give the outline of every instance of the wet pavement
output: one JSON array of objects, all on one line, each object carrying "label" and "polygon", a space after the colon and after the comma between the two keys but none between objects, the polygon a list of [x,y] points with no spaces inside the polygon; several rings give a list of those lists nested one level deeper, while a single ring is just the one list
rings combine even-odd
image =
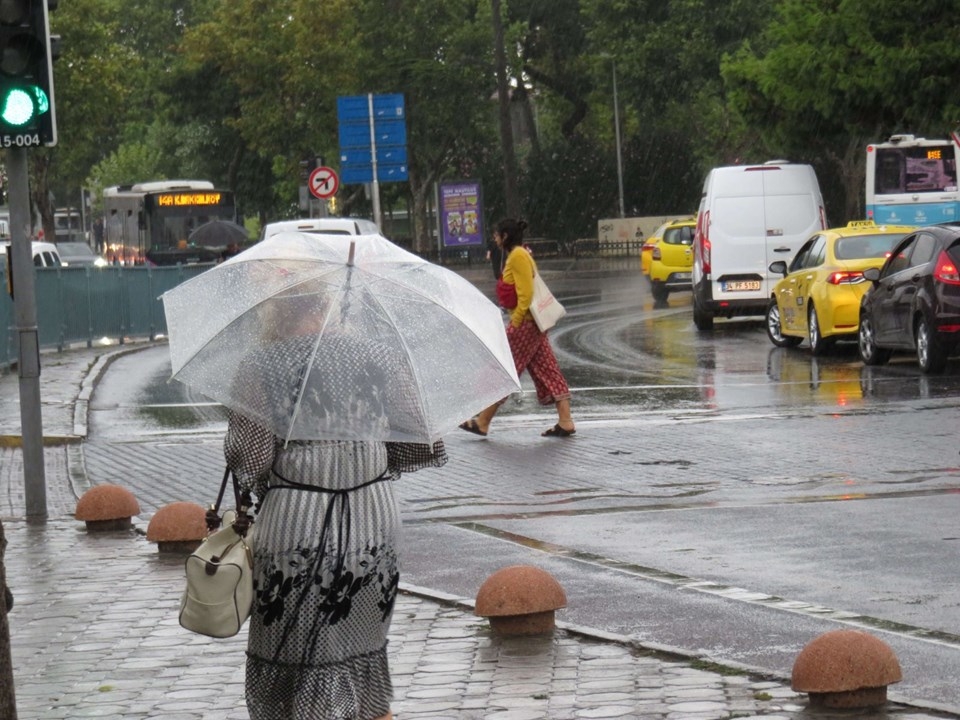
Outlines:
[{"label": "wet pavement", "polygon": [[[44,431],[51,444],[45,451],[48,522],[28,524],[24,517],[22,454],[15,444],[20,431],[17,375],[0,376],[0,511],[8,541],[5,572],[17,602],[9,616],[19,718],[162,718],[169,720],[247,718],[243,700],[243,657],[245,633],[225,641],[194,636],[180,628],[175,617],[182,585],[182,558],[164,557],[142,535],[156,502],[180,500],[178,487],[155,485],[134,531],[90,536],[71,516],[77,496],[99,481],[141,488],[138,479],[157,471],[148,455],[114,448],[110,473],[101,464],[91,473],[81,440],[86,436],[88,403],[94,384],[109,362],[136,347],[121,349],[80,349],[43,357],[42,391]],[[809,708],[805,696],[790,691],[788,679],[734,665],[714,665],[666,647],[562,621],[550,637],[502,639],[490,635],[486,622],[471,613],[468,598],[406,584],[397,606],[388,647],[395,686],[394,712],[399,719],[451,718],[505,720],[597,718],[831,718],[831,714]],[[837,716],[916,718],[954,717],[943,708],[898,697],[883,709]],[[201,472],[189,450],[163,455],[164,472],[187,476]],[[205,463],[215,463],[215,453],[204,447]],[[608,459],[598,455],[594,468]]]}]

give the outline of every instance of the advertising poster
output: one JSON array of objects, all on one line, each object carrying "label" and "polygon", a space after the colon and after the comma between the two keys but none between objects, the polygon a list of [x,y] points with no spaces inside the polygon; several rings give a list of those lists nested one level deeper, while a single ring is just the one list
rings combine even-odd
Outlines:
[{"label": "advertising poster", "polygon": [[440,216],[443,244],[444,248],[483,245],[483,241],[481,189],[479,181],[458,181],[440,184]]}]

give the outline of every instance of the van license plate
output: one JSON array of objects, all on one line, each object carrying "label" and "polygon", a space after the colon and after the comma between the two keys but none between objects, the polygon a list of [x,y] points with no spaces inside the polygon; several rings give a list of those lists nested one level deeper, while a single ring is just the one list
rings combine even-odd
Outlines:
[{"label": "van license plate", "polygon": [[748,291],[760,290],[761,284],[759,280],[752,280],[750,281],[727,281],[723,283],[723,291],[727,292]]}]

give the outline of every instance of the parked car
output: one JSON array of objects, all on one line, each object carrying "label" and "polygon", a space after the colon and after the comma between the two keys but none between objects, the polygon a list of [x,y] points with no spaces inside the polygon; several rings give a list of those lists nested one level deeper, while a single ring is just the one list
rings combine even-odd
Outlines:
[{"label": "parked car", "polygon": [[61,264],[65,267],[87,266],[96,267],[103,267],[109,264],[107,260],[93,251],[85,242],[57,242],[56,246],[61,259]]},{"label": "parked car", "polygon": [[838,339],[857,339],[861,298],[870,286],[863,276],[865,269],[880,267],[900,240],[918,228],[911,226],[876,225],[872,221],[852,221],[847,226],[823,230],[813,235],[802,245],[788,267],[784,260],[770,263],[769,270],[784,277],[773,287],[766,315],[766,330],[771,342],[778,347],[796,346],[807,338],[813,355],[823,355]]},{"label": "parked car", "polygon": [[691,276],[693,261],[693,243],[696,220],[692,219],[672,221],[666,224],[660,237],[651,252],[649,273],[653,298],[657,304],[666,303],[670,292],[677,290],[689,290],[692,285]]},{"label": "parked car", "polygon": [[715,317],[731,317],[743,315],[765,315],[772,287],[779,279],[767,269],[777,258],[790,259],[812,233],[827,227],[822,197],[814,170],[811,166],[776,160],[759,165],[730,166],[711,169],[705,181],[698,213],[694,246],[693,285],[693,318],[698,331],[712,331]]},{"label": "parked car", "polygon": [[860,356],[866,365],[882,365],[890,359],[892,352],[900,350],[915,352],[921,370],[925,373],[943,372],[949,357],[957,351],[960,336],[960,223],[946,223],[921,228],[904,238],[894,249],[882,267],[865,270],[863,276],[873,284],[861,299],[858,340]]},{"label": "parked car", "polygon": [[644,242],[641,247],[641,271],[643,275],[649,277],[652,258],[652,251],[662,237],[665,230],[670,223],[670,220],[659,226]]},{"label": "parked car", "polygon": [[[33,262],[36,267],[57,267],[61,265],[60,255],[55,244],[41,241],[32,241],[32,252]],[[0,243],[0,262],[6,265],[6,257],[10,244],[9,242]]]},{"label": "parked car", "polygon": [[307,218],[296,220],[280,221],[268,224],[263,229],[261,240],[266,239],[278,233],[292,231],[297,232],[351,235],[380,234],[380,230],[376,223],[363,218],[341,217],[328,217],[326,218]]}]

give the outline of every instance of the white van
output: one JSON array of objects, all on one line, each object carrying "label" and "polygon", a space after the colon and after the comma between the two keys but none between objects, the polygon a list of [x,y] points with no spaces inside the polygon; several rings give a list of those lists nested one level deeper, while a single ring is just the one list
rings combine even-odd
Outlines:
[{"label": "white van", "polygon": [[[36,267],[57,267],[61,265],[61,259],[56,245],[48,242],[32,241],[32,250],[33,262]],[[10,243],[8,242],[0,242],[0,261],[5,265],[7,261],[6,257]]]},{"label": "white van", "polygon": [[317,233],[341,235],[357,235],[380,234],[380,230],[376,223],[366,219],[346,217],[329,217],[325,218],[306,218],[298,220],[280,221],[268,224],[264,227],[261,241],[282,232],[294,232]]},{"label": "white van", "polygon": [[796,164],[777,160],[758,165],[722,167],[711,170],[705,181],[697,218],[694,243],[693,288],[693,309],[695,326],[702,331],[712,331],[714,318],[765,314],[773,286],[782,276],[769,273],[769,265],[776,260],[790,260],[805,240],[816,231],[827,227],[822,197],[814,170],[810,165]]}]

